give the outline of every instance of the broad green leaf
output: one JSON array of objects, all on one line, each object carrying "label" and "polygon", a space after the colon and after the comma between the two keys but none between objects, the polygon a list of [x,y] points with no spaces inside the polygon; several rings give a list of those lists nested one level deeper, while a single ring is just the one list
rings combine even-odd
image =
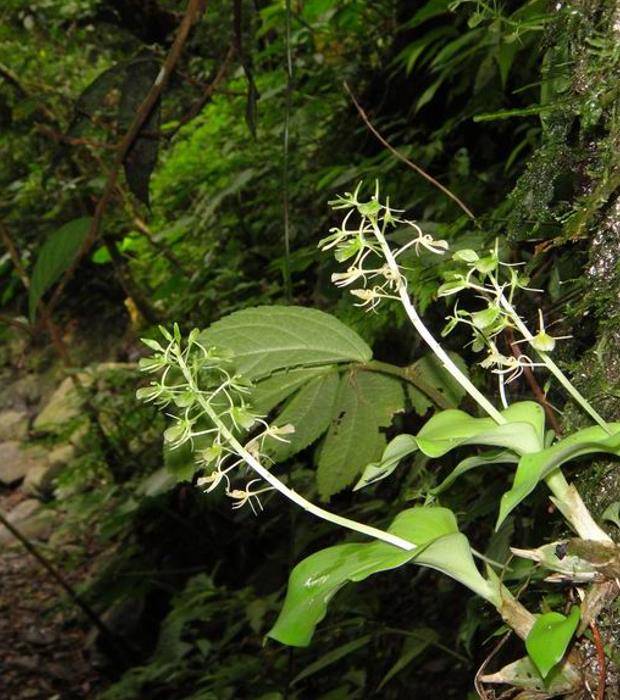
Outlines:
[{"label": "broad green leaf", "polygon": [[265,379],[258,382],[252,390],[252,403],[255,410],[262,414],[266,414],[312,379],[331,371],[333,367],[328,366],[324,367],[303,367],[280,371],[273,374]]},{"label": "broad green leaf", "polygon": [[284,606],[269,636],[285,644],[304,647],[309,644],[316,626],[325,616],[328,602],[349,581],[358,582],[373,574],[399,567],[413,560],[420,565],[437,569],[457,579],[485,598],[491,598],[494,589],[481,575],[475,566],[467,540],[458,530],[456,519],[449,509],[437,507],[415,507],[399,513],[388,531],[417,545],[418,549],[406,552],[383,542],[341,544],[315,553],[298,564],[291,573]]},{"label": "broad green leaf", "polygon": [[[539,451],[544,445],[544,412],[538,403],[530,402],[520,402],[513,405],[501,413],[508,422],[500,426],[490,418],[475,418],[460,410],[452,409],[438,413],[429,420],[416,436],[402,434],[393,439],[385,449],[380,461],[368,464],[356,488],[360,488],[390,475],[397,467],[400,460],[419,449],[426,455],[433,458],[441,457],[451,450],[464,445],[473,444],[502,447],[520,454],[526,451]],[[484,463],[491,463],[492,457],[478,456],[461,462],[438,489],[444,490],[461,474]],[[496,461],[517,463],[518,459],[505,451],[490,453],[497,456]]]},{"label": "broad green leaf", "polygon": [[429,628],[420,628],[411,631],[411,636],[407,637],[403,645],[399,659],[395,663],[388,671],[376,690],[381,690],[388,682],[409,665],[413,660],[419,656],[430,646],[439,640],[437,632]]},{"label": "broad green leaf", "polygon": [[414,436],[406,434],[402,434],[397,436],[389,442],[384,451],[380,461],[368,464],[364,470],[362,476],[353,489],[358,490],[375,482],[387,477],[395,470],[402,459],[417,450],[417,442]]},{"label": "broad green leaf", "polygon": [[408,397],[415,412],[422,417],[432,408],[433,404],[425,394],[411,384],[407,384],[406,389]]},{"label": "broad green leaf", "polygon": [[441,493],[451,486],[455,480],[465,473],[480,466],[484,466],[496,464],[518,463],[519,459],[513,452],[505,450],[495,450],[463,459],[438,486],[431,490],[432,494],[437,495]]},{"label": "broad green leaf", "polygon": [[460,410],[450,410],[441,412],[429,420],[417,435],[418,448],[427,455],[434,458],[442,456],[458,446],[470,444],[488,445],[508,448],[520,454],[541,450],[544,444],[544,411],[540,405],[534,402],[527,401],[513,404],[501,413],[506,420],[506,424],[499,425],[490,418],[475,418]]},{"label": "broad green leaf", "polygon": [[261,306],[236,312],[218,321],[200,334],[201,342],[228,349],[234,353],[238,371],[249,379],[256,380],[267,376],[278,370],[347,362],[368,362],[372,356],[371,348],[354,332],[334,317],[317,310],[298,306]]},{"label": "broad green leaf", "polygon": [[366,645],[372,639],[371,635],[366,635],[357,639],[344,644],[330,651],[308,666],[302,671],[291,681],[291,686],[301,681],[331,665],[337,662]]},{"label": "broad green leaf", "polygon": [[37,304],[45,293],[71,265],[87,235],[91,224],[91,218],[85,217],[72,220],[53,232],[41,247],[32,273],[29,294],[29,309],[30,319],[34,320]]},{"label": "broad green leaf", "polygon": [[380,428],[390,425],[393,414],[404,409],[404,394],[401,382],[389,376],[367,371],[353,371],[342,376],[337,398],[335,402],[329,429],[318,459],[317,482],[320,497],[327,499],[353,482],[365,465],[379,457],[385,444],[385,438]]},{"label": "broad green leaf", "polygon": [[546,678],[554,666],[561,661],[576,630],[580,619],[580,611],[578,606],[573,606],[568,617],[556,612],[548,612],[538,617],[527,637],[525,644],[529,656],[536,666],[543,678]]},{"label": "broad green leaf", "polygon": [[620,423],[614,423],[609,425],[612,435],[608,434],[602,427],[595,426],[581,430],[549,447],[534,454],[525,454],[519,462],[515,475],[512,488],[502,496],[497,527],[502,523],[509,513],[533,491],[537,484],[555,469],[574,458],[591,453],[602,452],[620,456]]},{"label": "broad green leaf", "polygon": [[340,381],[337,372],[333,371],[310,380],[296,393],[273,422],[277,427],[291,424],[295,427],[295,432],[287,436],[287,442],[283,442],[272,439],[268,439],[265,443],[265,452],[276,462],[283,461],[308,446],[320,437],[328,429]]},{"label": "broad green leaf", "polygon": [[[422,380],[430,385],[443,395],[449,405],[456,407],[460,404],[466,392],[462,387],[445,368],[441,362],[433,353],[429,353],[414,363],[409,371],[419,375]],[[468,377],[468,371],[467,366],[462,358],[457,353],[451,352],[449,354],[451,358],[463,373]]]}]

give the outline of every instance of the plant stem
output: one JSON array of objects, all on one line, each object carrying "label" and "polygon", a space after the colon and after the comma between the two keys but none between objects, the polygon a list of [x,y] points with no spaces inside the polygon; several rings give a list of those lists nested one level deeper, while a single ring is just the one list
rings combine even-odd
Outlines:
[{"label": "plant stem", "polygon": [[[409,318],[419,334],[441,361],[446,369],[489,416],[499,424],[506,424],[506,420],[501,414],[473,384],[458,367],[443,348],[426,327],[412,303],[404,284],[400,284],[398,292],[403,306]],[[376,223],[372,222],[374,232],[390,269],[397,279],[401,279],[400,269],[390,248],[383,234]]]},{"label": "plant stem", "polygon": [[219,417],[201,392],[186,364],[179,346],[175,346],[175,353],[178,364],[190,389],[205,412],[237,454],[265,481],[285,497],[306,511],[322,519],[339,526],[382,541],[406,551],[412,551],[417,548],[415,544],[393,534],[335,514],[320,507],[307,500],[285,485],[273,474],[268,470],[251,454],[245,449]]}]

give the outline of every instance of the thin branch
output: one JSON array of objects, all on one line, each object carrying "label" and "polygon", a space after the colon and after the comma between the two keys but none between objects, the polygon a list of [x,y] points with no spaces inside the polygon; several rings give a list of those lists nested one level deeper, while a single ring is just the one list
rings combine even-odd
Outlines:
[{"label": "thin branch", "polygon": [[124,640],[110,630],[91,606],[83,600],[55,566],[50,562],[28,538],[0,511],[0,522],[21,544],[47,571],[99,631],[102,635],[115,645],[121,645],[124,649],[125,653],[129,652],[133,656],[134,652]]},{"label": "thin branch", "polygon": [[187,113],[180,118],[176,127],[165,136],[169,139],[177,133],[179,129],[200,114],[226,76],[230,67],[230,64],[236,52],[235,47],[231,45],[223,62],[215,76],[205,87],[201,95],[190,108]]},{"label": "thin branch", "polygon": [[415,164],[389,143],[373,125],[362,107],[351,90],[348,84],[344,81],[344,87],[351,99],[360,116],[369,130],[382,145],[386,148],[397,158],[441,191],[459,206],[464,212],[469,217],[473,220],[476,218],[472,211],[454,194],[446,187],[433,177],[427,173],[419,166]]},{"label": "thin branch", "polygon": [[118,177],[122,166],[129,151],[168,83],[185,45],[192,27],[200,18],[206,6],[206,0],[189,0],[186,12],[180,25],[173,44],[149,92],[141,104],[131,125],[118,146],[117,154],[108,176],[104,190],[97,204],[89,231],[73,262],[66,271],[56,287],[49,304],[50,312],[55,308],[65,287],[74,274],[82,259],[98,239],[105,212],[115,190]]},{"label": "thin branch", "polygon": [[34,329],[29,325],[9,316],[0,313],[0,322],[14,327],[31,335],[34,335]]},{"label": "thin branch", "polygon": [[606,669],[605,652],[599,629],[593,620],[590,624],[590,628],[592,632],[597,654],[599,668],[597,694],[597,700],[604,700],[606,685]]}]

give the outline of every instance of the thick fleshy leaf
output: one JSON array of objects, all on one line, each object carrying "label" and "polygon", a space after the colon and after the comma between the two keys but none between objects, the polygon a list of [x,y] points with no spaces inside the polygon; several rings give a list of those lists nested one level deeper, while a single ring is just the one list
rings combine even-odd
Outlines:
[{"label": "thick fleshy leaf", "polygon": [[580,612],[579,607],[573,606],[568,616],[552,611],[538,617],[526,640],[526,646],[529,656],[536,666],[542,677],[546,678],[555,665],[561,661],[578,626],[580,618]]},{"label": "thick fleshy leaf", "polygon": [[397,436],[389,442],[384,451],[380,462],[369,463],[365,468],[362,476],[353,489],[358,490],[375,482],[387,477],[395,470],[402,459],[407,456],[417,451],[417,442],[414,436],[406,434],[402,434]]},{"label": "thick fleshy leaf", "polygon": [[[386,448],[380,461],[376,463],[370,463],[365,469],[356,489],[378,481],[390,475],[397,467],[400,460],[419,449],[429,457],[437,458],[458,447],[469,444],[486,445],[506,448],[520,454],[530,451],[540,451],[544,445],[544,411],[539,404],[532,402],[522,402],[514,404],[501,413],[508,422],[500,426],[490,418],[475,418],[460,410],[448,410],[437,414],[429,420],[416,436],[402,434],[393,439]],[[442,491],[461,474],[485,462],[476,462],[484,457],[479,457],[460,463],[441,486]],[[498,457],[497,462],[518,462],[516,458],[510,456],[508,451],[497,452]]]},{"label": "thick fleshy leaf", "polygon": [[620,456],[620,423],[609,424],[612,435],[608,434],[603,428],[596,426],[579,431],[548,448],[533,454],[527,454],[522,457],[516,471],[512,488],[502,496],[497,528],[512,510],[532,492],[538,483],[554,470],[563,464],[577,457],[592,453],[603,452]]},{"label": "thick fleshy leaf", "polygon": [[513,452],[505,450],[494,450],[481,454],[466,458],[460,462],[442,482],[438,486],[431,490],[432,494],[437,495],[441,493],[451,486],[457,478],[477,467],[498,464],[514,464],[518,463],[519,459]]},{"label": "thick fleshy leaf", "polygon": [[368,362],[372,357],[372,350],[358,335],[334,317],[319,310],[297,306],[261,306],[236,312],[218,321],[200,334],[201,342],[228,349],[234,353],[238,371],[249,379],[256,380],[266,377],[276,371],[298,367],[313,367],[335,363],[354,362]]},{"label": "thick fleshy leaf", "polygon": [[499,425],[490,418],[475,418],[460,410],[450,410],[441,412],[429,420],[417,435],[418,448],[429,456],[434,458],[442,456],[454,448],[468,444],[489,445],[511,449],[520,454],[540,451],[544,445],[544,411],[540,405],[534,402],[527,401],[514,404],[502,412],[503,417],[507,420],[506,424]]},{"label": "thick fleshy leaf", "polygon": [[283,608],[269,636],[285,644],[296,646],[305,646],[310,643],[315,627],[325,616],[329,600],[349,581],[358,582],[373,574],[402,566],[410,561],[437,569],[457,579],[482,596],[490,598],[495,590],[479,573],[473,560],[467,539],[460,533],[453,513],[446,508],[432,507],[415,507],[399,514],[388,530],[417,545],[418,549],[407,552],[382,542],[342,544],[317,552],[299,563],[292,571]]}]

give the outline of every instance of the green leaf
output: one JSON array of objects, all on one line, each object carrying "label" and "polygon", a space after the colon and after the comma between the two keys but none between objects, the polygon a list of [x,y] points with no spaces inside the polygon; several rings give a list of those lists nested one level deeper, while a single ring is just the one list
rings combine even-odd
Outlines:
[{"label": "green leaf", "polygon": [[428,628],[420,628],[411,631],[411,636],[407,637],[403,645],[399,659],[395,663],[388,671],[376,690],[380,690],[393,678],[410,664],[413,660],[419,656],[430,646],[439,640],[438,634],[435,630]]},{"label": "green leaf", "polygon": [[326,615],[328,602],[348,581],[359,582],[373,574],[399,567],[411,561],[442,571],[460,581],[486,599],[491,599],[494,594],[494,587],[483,578],[476,568],[466,537],[460,533],[453,513],[449,509],[438,507],[415,507],[400,513],[393,522],[388,531],[416,544],[418,549],[406,552],[383,542],[342,544],[319,551],[299,563],[291,572],[287,594],[282,611],[268,636],[288,645],[305,646],[310,643],[315,627]]},{"label": "green leaf", "polygon": [[280,371],[273,374],[265,379],[258,382],[252,390],[252,404],[257,413],[266,414],[312,379],[332,371],[331,365],[324,367],[303,367]]},{"label": "green leaf", "polygon": [[236,312],[216,322],[200,335],[201,343],[228,349],[234,353],[238,371],[249,379],[256,380],[267,376],[278,370],[348,362],[368,362],[372,356],[371,348],[354,332],[334,317],[317,310],[296,306],[262,306]]},{"label": "green leaf", "polygon": [[379,457],[385,444],[385,438],[379,429],[390,425],[393,414],[404,409],[404,394],[400,380],[373,372],[357,371],[348,373],[342,377],[328,432],[318,458],[317,484],[320,496],[327,499],[352,483],[365,465]]},{"label": "green leaf", "polygon": [[513,452],[504,450],[495,450],[467,458],[461,461],[439,485],[429,492],[434,495],[440,494],[452,485],[456,479],[465,473],[477,467],[491,465],[495,464],[518,463],[519,459]]},{"label": "green leaf", "polygon": [[[416,436],[402,434],[393,439],[385,449],[380,461],[368,464],[355,488],[360,488],[389,476],[397,467],[400,460],[419,449],[427,456],[437,458],[458,447],[469,444],[489,445],[506,448],[520,455],[526,450],[535,451],[541,450],[544,443],[544,410],[536,402],[518,402],[501,413],[508,422],[500,426],[490,418],[475,418],[460,410],[452,409],[438,413],[429,420]],[[448,487],[458,476],[479,465],[493,462],[515,463],[519,460],[505,451],[490,453],[489,457],[479,456],[462,461],[438,488],[442,490]]]},{"label": "green leaf", "polygon": [[613,434],[609,435],[602,427],[595,426],[581,430],[549,447],[534,454],[525,454],[519,462],[515,475],[512,488],[502,496],[499,515],[496,527],[499,527],[508,514],[533,491],[537,484],[555,469],[574,458],[591,453],[602,452],[620,456],[620,423],[613,423],[608,426]]},{"label": "green leaf", "polygon": [[[151,175],[157,163],[159,140],[155,135],[160,129],[161,103],[158,99],[133,142],[123,162],[126,179],[130,190],[140,201],[149,207],[149,184]],[[119,102],[118,122],[119,130],[126,132],[134,120],[137,112],[153,85],[160,71],[160,64],[153,54],[147,51],[127,65]]]},{"label": "green leaf", "polygon": [[342,659],[366,645],[371,640],[371,635],[366,635],[357,639],[344,644],[330,651],[308,666],[302,671],[291,681],[291,686],[305,679]]},{"label": "green leaf", "polygon": [[45,293],[71,265],[87,235],[91,224],[91,218],[85,217],[72,220],[65,224],[50,235],[43,245],[40,250],[32,273],[29,294],[29,311],[31,322],[35,317],[37,304]]},{"label": "green leaf", "polygon": [[295,432],[287,436],[287,442],[282,442],[272,438],[265,441],[265,451],[276,463],[289,458],[315,441],[326,431],[329,425],[340,382],[337,372],[333,371],[312,379],[292,397],[283,410],[273,422],[277,427],[291,424],[295,427]]},{"label": "green leaf", "polygon": [[358,490],[365,487],[390,475],[397,467],[401,460],[418,449],[415,437],[407,434],[402,434],[397,436],[389,442],[384,451],[380,461],[368,464],[365,468],[362,476],[353,489]]},{"label": "green leaf", "polygon": [[538,617],[526,640],[526,648],[529,656],[536,666],[543,678],[546,678],[554,666],[561,661],[576,630],[580,619],[580,612],[579,607],[573,605],[568,617],[556,612],[548,612]]},{"label": "green leaf", "polygon": [[515,403],[501,413],[508,423],[499,425],[490,418],[475,418],[460,410],[450,410],[439,413],[428,421],[417,435],[418,448],[428,456],[434,458],[442,456],[454,448],[468,444],[489,445],[511,449],[519,454],[540,451],[544,444],[544,411],[539,404],[529,401]]},{"label": "green leaf", "polygon": [[[449,404],[455,407],[459,405],[466,393],[462,387],[445,368],[441,362],[433,353],[429,353],[414,363],[413,367],[408,370],[416,374],[428,384],[441,393]],[[467,367],[463,359],[456,353],[450,351],[449,355],[462,372],[468,377],[468,372]]]}]

